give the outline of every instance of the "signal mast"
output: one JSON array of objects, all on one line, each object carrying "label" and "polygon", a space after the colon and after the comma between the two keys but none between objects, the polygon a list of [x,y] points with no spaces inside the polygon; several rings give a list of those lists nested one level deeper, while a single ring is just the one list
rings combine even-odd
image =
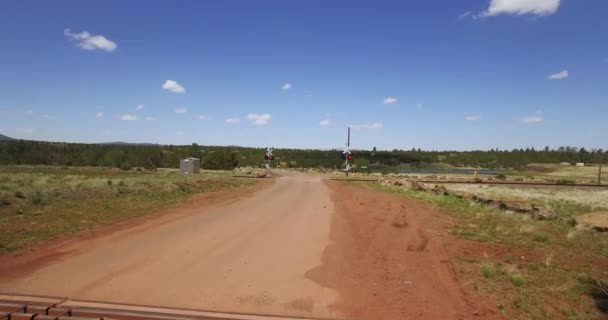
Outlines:
[{"label": "signal mast", "polygon": [[273,148],[268,147],[265,155],[264,158],[266,161],[265,168],[266,166],[266,177],[271,177],[270,167],[271,161],[275,160],[274,159],[273,152]]},{"label": "signal mast", "polygon": [[353,156],[350,149],[350,135],[351,129],[352,128],[348,127],[348,131],[346,148],[342,151],[341,157],[345,162],[345,169],[344,169],[346,176],[348,176],[351,169],[352,159],[353,161]]}]

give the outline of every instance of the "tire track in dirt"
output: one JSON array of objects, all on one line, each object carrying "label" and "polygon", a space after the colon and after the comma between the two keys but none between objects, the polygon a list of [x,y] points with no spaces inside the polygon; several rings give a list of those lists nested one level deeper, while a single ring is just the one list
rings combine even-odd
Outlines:
[{"label": "tire track in dirt", "polygon": [[[307,278],[339,292],[339,298],[332,308],[352,319],[489,319],[498,318],[489,306],[483,305],[467,294],[458,283],[451,259],[444,247],[444,236],[439,233],[445,229],[445,219],[430,205],[395,195],[334,181],[327,181],[335,208],[330,233],[331,245],[327,246],[323,254],[322,265],[307,272]],[[459,241],[450,237],[450,241]]]}]

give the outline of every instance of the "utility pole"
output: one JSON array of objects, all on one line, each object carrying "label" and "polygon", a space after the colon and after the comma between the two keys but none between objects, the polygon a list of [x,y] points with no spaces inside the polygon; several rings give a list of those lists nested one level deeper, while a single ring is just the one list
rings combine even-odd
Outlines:
[{"label": "utility pole", "polygon": [[598,178],[598,185],[599,185],[603,184],[601,183],[602,167],[602,160],[600,159],[599,167]]}]

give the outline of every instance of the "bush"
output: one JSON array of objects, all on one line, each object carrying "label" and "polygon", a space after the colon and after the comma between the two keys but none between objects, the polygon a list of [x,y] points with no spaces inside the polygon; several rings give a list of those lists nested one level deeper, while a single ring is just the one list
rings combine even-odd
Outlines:
[{"label": "bush", "polygon": [[43,193],[39,190],[38,190],[33,193],[31,200],[32,204],[37,205],[42,205],[44,202],[44,198]]},{"label": "bush", "polygon": [[499,174],[495,176],[495,179],[500,180],[506,180],[506,178],[507,178],[505,174]]},{"label": "bush", "polygon": [[202,161],[202,166],[204,169],[217,170],[232,170],[237,167],[239,163],[238,158],[236,153],[223,150],[208,153]]},{"label": "bush", "polygon": [[132,169],[132,167],[129,163],[125,162],[120,165],[120,169],[125,170],[123,171],[128,171]]},{"label": "bush", "polygon": [[544,243],[548,242],[549,238],[546,234],[539,233],[534,236],[534,239],[535,241]]},{"label": "bush", "polygon": [[119,188],[120,187],[124,187],[125,185],[124,181],[120,180],[118,183]]},{"label": "bush", "polygon": [[511,282],[517,287],[522,287],[525,285],[525,281],[524,277],[520,274],[512,274],[510,278]]},{"label": "bush", "polygon": [[25,197],[24,193],[20,191],[16,191],[15,193],[15,197],[21,199],[25,199]]},{"label": "bush", "polygon": [[107,185],[110,187],[114,186],[113,185],[113,181],[110,179],[107,180]]},{"label": "bush", "polygon": [[484,263],[481,267],[481,269],[482,273],[485,278],[490,278],[494,277],[497,272],[496,268],[491,264],[489,263]]}]

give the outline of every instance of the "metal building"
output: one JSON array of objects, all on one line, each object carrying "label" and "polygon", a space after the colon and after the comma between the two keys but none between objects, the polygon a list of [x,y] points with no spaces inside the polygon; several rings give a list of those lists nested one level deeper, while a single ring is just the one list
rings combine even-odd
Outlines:
[{"label": "metal building", "polygon": [[180,161],[180,172],[184,174],[198,174],[200,171],[200,159],[196,158],[188,158]]}]

